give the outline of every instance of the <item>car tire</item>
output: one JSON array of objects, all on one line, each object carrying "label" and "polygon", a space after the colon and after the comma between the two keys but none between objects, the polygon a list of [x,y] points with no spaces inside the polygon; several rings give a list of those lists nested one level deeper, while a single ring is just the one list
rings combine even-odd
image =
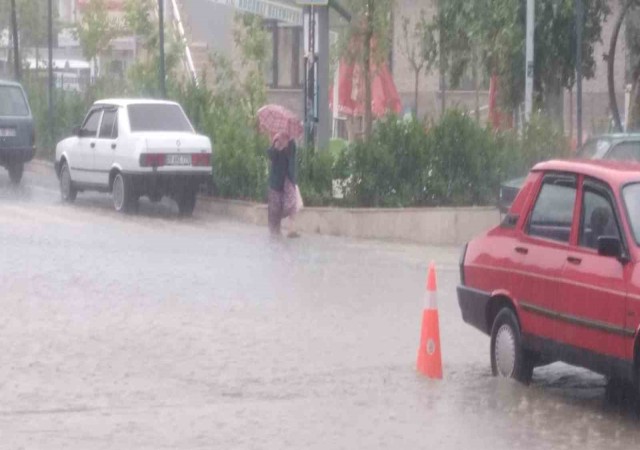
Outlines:
[{"label": "car tire", "polygon": [[61,197],[62,201],[66,203],[70,203],[74,202],[77,196],[77,191],[73,185],[73,181],[72,181],[69,167],[67,163],[64,161],[60,170],[60,187]]},{"label": "car tire", "polygon": [[524,384],[529,384],[533,375],[534,360],[532,356],[523,348],[520,328],[516,317],[511,308],[504,308],[500,310],[495,319],[492,327],[490,348],[491,358],[491,366],[493,375],[514,379]]},{"label": "car tire", "polygon": [[186,189],[177,196],[177,202],[179,210],[180,215],[187,217],[192,216],[195,208],[197,197],[197,191],[193,189]]},{"label": "car tire", "polygon": [[12,163],[7,166],[8,171],[10,180],[12,184],[16,185],[20,184],[23,175],[24,169],[24,163],[20,162],[18,163]]},{"label": "car tire", "polygon": [[137,209],[138,197],[135,195],[133,187],[130,181],[126,176],[119,172],[114,177],[112,188],[112,197],[114,209],[118,212],[127,213],[135,211]]}]

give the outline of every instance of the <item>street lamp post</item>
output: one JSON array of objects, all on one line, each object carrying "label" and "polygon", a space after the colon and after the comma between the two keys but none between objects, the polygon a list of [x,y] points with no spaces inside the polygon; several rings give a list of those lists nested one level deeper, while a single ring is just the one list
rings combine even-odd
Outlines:
[{"label": "street lamp post", "polygon": [[535,22],[535,0],[527,0],[526,33],[526,55],[525,74],[526,78],[525,89],[525,122],[528,123],[530,119],[532,111],[533,89],[534,65],[534,44]]},{"label": "street lamp post", "polygon": [[164,0],[158,0],[159,26],[159,47],[160,45],[159,54],[159,78],[161,95],[164,99],[166,96],[166,87],[165,60],[164,37]]},{"label": "street lamp post", "polygon": [[20,82],[21,76],[21,62],[19,52],[19,47],[18,28],[17,21],[16,4],[16,0],[11,0],[11,16],[12,38],[13,42],[14,64],[14,75],[16,80]]},{"label": "street lamp post", "polygon": [[583,131],[582,126],[582,56],[582,48],[584,17],[583,0],[576,0],[575,6],[576,10],[576,41],[577,45],[576,54],[576,78],[577,92],[576,99],[577,139],[577,145],[582,146]]},{"label": "street lamp post", "polygon": [[53,100],[54,90],[53,67],[53,0],[48,0],[48,117],[51,142],[55,142],[53,118]]}]

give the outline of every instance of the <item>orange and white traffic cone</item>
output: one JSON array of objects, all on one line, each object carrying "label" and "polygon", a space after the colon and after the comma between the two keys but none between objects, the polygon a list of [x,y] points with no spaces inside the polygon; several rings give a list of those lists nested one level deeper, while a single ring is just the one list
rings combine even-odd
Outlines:
[{"label": "orange and white traffic cone", "polygon": [[437,297],[436,274],[434,262],[429,265],[427,280],[425,302],[423,314],[420,344],[418,351],[417,362],[417,371],[432,379],[442,379],[442,371],[441,350],[439,328],[439,317],[437,305]]}]

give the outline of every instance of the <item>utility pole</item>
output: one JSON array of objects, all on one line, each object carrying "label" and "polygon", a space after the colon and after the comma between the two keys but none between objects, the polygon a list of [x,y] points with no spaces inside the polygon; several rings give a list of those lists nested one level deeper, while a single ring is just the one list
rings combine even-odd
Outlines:
[{"label": "utility pole", "polygon": [[166,98],[166,77],[165,60],[164,37],[164,0],[158,0],[159,29],[159,59],[160,57],[159,66],[159,72],[160,90],[162,98]]},{"label": "utility pole", "polygon": [[439,84],[441,108],[440,112],[443,117],[446,109],[446,52],[445,31],[443,26],[442,11],[442,4],[444,0],[438,0],[438,23],[439,45]]},{"label": "utility pole", "polygon": [[[329,93],[330,46],[329,37],[329,6],[317,6],[318,16],[318,60],[317,65],[318,101],[318,115],[317,136],[316,149],[325,150],[329,147],[330,134]],[[333,87],[337,90],[337,85]]]},{"label": "utility pole", "polygon": [[48,0],[48,118],[49,122],[51,143],[55,143],[53,116],[53,108],[54,100],[53,102],[54,89],[53,66],[53,0]]},{"label": "utility pole", "polygon": [[582,43],[583,37],[584,13],[583,4],[583,0],[576,0],[575,6],[576,10],[576,40],[577,44],[576,55],[576,69],[577,91],[576,97],[577,105],[576,109],[577,127],[577,146],[581,147],[583,138],[582,117],[583,108],[582,99],[582,51],[583,47]]},{"label": "utility pole", "polygon": [[525,90],[525,122],[528,123],[530,119],[532,111],[533,91],[534,65],[534,44],[535,22],[535,0],[527,0],[526,33],[526,56],[525,73],[526,77]]},{"label": "utility pole", "polygon": [[21,62],[19,52],[18,23],[17,23],[16,0],[11,0],[11,16],[12,38],[13,42],[14,64],[14,75],[16,80],[20,82],[21,76]]}]

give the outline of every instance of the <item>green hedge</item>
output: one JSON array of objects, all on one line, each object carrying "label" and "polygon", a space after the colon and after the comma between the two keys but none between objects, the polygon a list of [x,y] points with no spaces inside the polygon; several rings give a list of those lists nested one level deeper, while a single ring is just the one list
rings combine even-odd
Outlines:
[{"label": "green hedge", "polygon": [[367,207],[449,206],[496,204],[500,182],[527,173],[531,166],[540,161],[568,155],[568,145],[562,133],[541,117],[534,117],[520,137],[514,132],[493,133],[490,129],[478,126],[470,117],[459,111],[448,111],[440,121],[427,129],[416,120],[401,120],[392,115],[377,123],[371,141],[354,143],[337,154],[330,152],[307,153],[302,156],[300,163],[303,168],[320,166],[321,170],[301,170],[300,184],[309,204],[323,204],[337,203],[331,197],[331,179],[341,179],[346,194],[342,204]]}]

